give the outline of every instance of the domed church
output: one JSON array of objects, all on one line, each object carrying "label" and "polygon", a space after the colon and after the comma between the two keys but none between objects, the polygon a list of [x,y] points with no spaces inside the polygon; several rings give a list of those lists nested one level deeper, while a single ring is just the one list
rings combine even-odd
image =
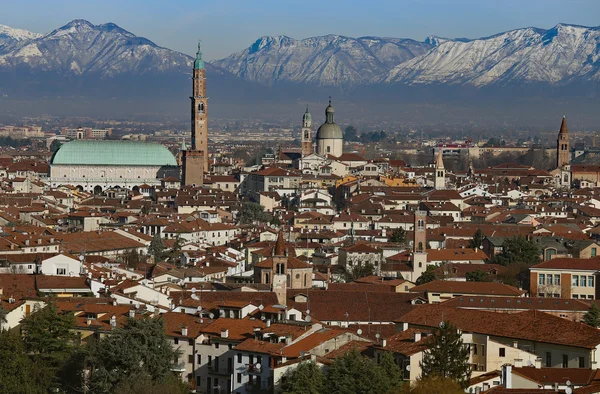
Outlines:
[{"label": "domed church", "polygon": [[341,156],[343,153],[343,134],[341,128],[334,122],[334,109],[331,104],[331,100],[329,100],[329,104],[326,109],[325,113],[326,115],[326,121],[319,128],[316,135],[316,139],[317,149],[316,153],[321,156],[327,157],[329,155],[337,157]]}]

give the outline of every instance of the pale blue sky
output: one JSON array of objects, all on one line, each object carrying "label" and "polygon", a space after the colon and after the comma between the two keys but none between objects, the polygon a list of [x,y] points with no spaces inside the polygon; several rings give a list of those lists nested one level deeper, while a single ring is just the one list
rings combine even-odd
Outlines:
[{"label": "pale blue sky", "polygon": [[326,34],[338,34],[356,37],[365,35],[411,38],[421,40],[430,35],[473,38],[490,35],[515,28],[530,26],[549,28],[560,22],[590,26],[600,26],[600,0],[373,0],[365,1],[345,0],[153,0],[29,0],[25,1],[0,0],[0,24],[43,33],[48,32],[78,18],[86,19],[95,24],[113,22],[137,35],[143,36],[160,45],[193,55],[198,37],[202,39],[205,57],[210,60],[223,57],[247,47],[259,37],[265,35],[288,35],[297,39]]}]

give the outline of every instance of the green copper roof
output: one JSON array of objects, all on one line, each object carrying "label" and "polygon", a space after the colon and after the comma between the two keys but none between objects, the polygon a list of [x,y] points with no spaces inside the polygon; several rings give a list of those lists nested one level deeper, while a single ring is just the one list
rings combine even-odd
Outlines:
[{"label": "green copper roof", "polygon": [[196,58],[194,62],[194,69],[204,69],[204,62],[202,58],[201,45],[199,41],[198,44],[198,49],[196,54]]},{"label": "green copper roof", "polygon": [[51,164],[56,165],[119,165],[142,166],[173,166],[177,165],[175,158],[165,146],[156,143],[103,140],[77,140],[63,144],[53,156],[51,160]]}]

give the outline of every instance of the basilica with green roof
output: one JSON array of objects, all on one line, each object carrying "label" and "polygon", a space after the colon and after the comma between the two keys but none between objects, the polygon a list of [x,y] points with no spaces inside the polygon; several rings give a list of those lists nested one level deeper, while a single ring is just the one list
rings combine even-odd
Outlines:
[{"label": "basilica with green roof", "polygon": [[160,185],[160,179],[171,176],[179,177],[179,168],[173,154],[163,145],[155,143],[106,140],[77,140],[63,144],[55,153],[50,162],[50,183],[53,188],[62,185],[70,185],[75,186],[84,191],[99,193],[109,188],[122,187],[132,189],[143,184],[152,185]]}]

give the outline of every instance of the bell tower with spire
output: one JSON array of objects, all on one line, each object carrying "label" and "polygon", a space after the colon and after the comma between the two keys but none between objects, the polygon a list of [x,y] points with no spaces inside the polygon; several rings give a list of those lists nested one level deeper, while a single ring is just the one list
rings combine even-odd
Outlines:
[{"label": "bell tower with spire", "polygon": [[570,165],[570,146],[569,139],[568,130],[566,122],[566,116],[563,116],[558,136],[557,143],[557,168],[561,168],[565,165]]},{"label": "bell tower with spire", "polygon": [[435,163],[434,176],[434,188],[437,190],[443,190],[446,188],[445,169],[443,161],[443,156],[442,149],[439,149],[436,155]]},{"label": "bell tower with spire", "polygon": [[199,41],[195,60],[193,65],[192,76],[191,117],[191,149],[182,151],[182,183],[185,185],[203,185],[203,179],[204,171],[209,168],[208,163],[208,98],[206,95],[206,87],[205,64],[202,58],[201,46]]},{"label": "bell tower with spire", "polygon": [[312,138],[312,117],[309,111],[308,104],[306,110],[303,116],[302,123],[302,133],[301,142],[302,152],[302,156],[310,155],[313,151]]}]

